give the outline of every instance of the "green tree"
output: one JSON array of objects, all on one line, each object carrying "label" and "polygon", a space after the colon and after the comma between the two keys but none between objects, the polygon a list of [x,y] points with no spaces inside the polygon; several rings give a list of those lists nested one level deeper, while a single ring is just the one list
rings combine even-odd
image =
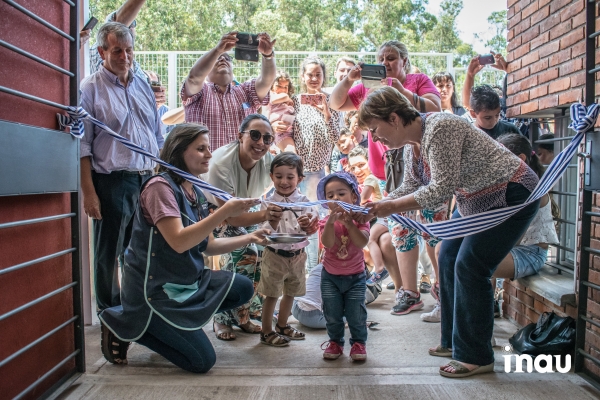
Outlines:
[{"label": "green tree", "polygon": [[423,50],[453,53],[458,56],[454,58],[455,66],[462,66],[468,64],[473,54],[472,46],[463,42],[459,36],[459,32],[456,25],[456,19],[464,7],[462,0],[445,0],[440,4],[441,12],[434,27],[425,36],[422,46]]},{"label": "green tree", "polygon": [[505,55],[507,54],[507,10],[503,10],[501,11],[496,11],[491,13],[487,19],[491,26],[494,31],[495,35],[489,40],[484,44],[493,51]]},{"label": "green tree", "polygon": [[383,42],[394,39],[402,42],[413,48],[419,42],[425,33],[432,29],[436,22],[436,18],[431,14],[425,11],[426,0],[373,0],[364,2],[361,14],[362,28],[362,34],[365,50],[370,51],[376,50]]}]

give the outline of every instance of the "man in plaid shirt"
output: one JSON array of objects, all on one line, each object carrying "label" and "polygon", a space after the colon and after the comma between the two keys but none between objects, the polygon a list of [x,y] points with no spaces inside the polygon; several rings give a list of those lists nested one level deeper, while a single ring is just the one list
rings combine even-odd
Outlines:
[{"label": "man in plaid shirt", "polygon": [[258,50],[262,55],[261,76],[238,85],[233,84],[233,66],[231,57],[226,53],[234,48],[237,41],[237,32],[230,32],[222,37],[217,46],[199,58],[192,68],[181,89],[181,96],[185,110],[185,122],[203,123],[209,128],[211,149],[216,149],[232,142],[238,138],[239,127],[245,116],[256,113],[259,107],[269,103],[269,92],[275,80],[276,70],[273,47],[276,40],[271,40],[267,33],[258,34],[259,45]]}]

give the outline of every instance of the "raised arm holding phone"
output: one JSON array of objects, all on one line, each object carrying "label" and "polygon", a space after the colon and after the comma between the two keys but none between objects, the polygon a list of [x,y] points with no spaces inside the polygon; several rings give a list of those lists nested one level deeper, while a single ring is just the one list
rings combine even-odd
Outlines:
[{"label": "raised arm holding phone", "polygon": [[258,77],[238,85],[233,85],[233,62],[229,53],[239,41],[238,32],[232,31],[222,36],[219,42],[215,47],[198,59],[190,71],[181,89],[181,96],[185,110],[185,121],[206,124],[210,130],[212,146],[215,150],[236,140],[238,135],[237,129],[245,117],[258,111],[261,106],[269,104],[269,92],[275,79],[276,71],[274,52],[274,45],[277,40],[272,40],[267,33],[260,33],[256,36],[258,41],[257,51],[262,54],[261,73]]}]

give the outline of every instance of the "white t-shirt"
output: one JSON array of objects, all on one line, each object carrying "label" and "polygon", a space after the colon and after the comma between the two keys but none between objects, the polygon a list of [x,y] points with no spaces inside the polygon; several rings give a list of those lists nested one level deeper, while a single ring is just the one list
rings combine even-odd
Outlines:
[{"label": "white t-shirt", "polygon": [[[285,210],[283,213],[276,230],[274,230],[269,221],[263,222],[263,228],[267,228],[279,233],[305,233],[300,227],[293,212]],[[261,211],[267,208],[267,202],[297,203],[310,201],[307,197],[299,193],[297,189],[289,196],[285,197],[280,195],[273,189],[262,199],[266,200],[261,203]],[[289,251],[293,251],[301,249],[309,245],[308,239],[299,243],[285,244],[269,244],[269,247]],[[314,218],[318,218],[319,213],[317,207],[292,207],[298,216],[311,213]]]},{"label": "white t-shirt", "polygon": [[248,182],[248,174],[241,166],[239,157],[240,147],[239,141],[235,141],[214,151],[210,161],[207,182],[216,187],[223,190],[236,197],[243,198],[257,198],[264,194],[271,185],[270,172],[270,167],[273,157],[268,151],[257,163],[250,172],[250,179]]},{"label": "white t-shirt", "polygon": [[322,264],[317,264],[311,271],[306,281],[306,293],[304,296],[295,298],[300,308],[305,311],[322,310],[322,301],[320,285],[321,281],[322,268],[323,268]]}]

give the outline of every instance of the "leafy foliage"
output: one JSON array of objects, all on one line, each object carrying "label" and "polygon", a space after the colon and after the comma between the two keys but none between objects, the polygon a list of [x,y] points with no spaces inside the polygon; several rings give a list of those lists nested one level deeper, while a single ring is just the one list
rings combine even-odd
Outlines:
[{"label": "leafy foliage", "polygon": [[[148,51],[184,51],[207,50],[213,47],[224,33],[233,30],[248,32],[268,31],[277,41],[277,49],[292,51],[374,51],[382,43],[391,39],[401,40],[412,52],[450,52],[458,55],[456,65],[465,65],[473,54],[472,46],[463,42],[459,37],[455,19],[463,8],[462,0],[445,0],[441,5],[441,13],[437,17],[424,10],[428,0],[367,0],[361,1],[339,0],[217,0],[208,1],[188,0],[148,0],[137,18],[136,49]],[[496,35],[485,44],[495,50],[505,51],[506,12],[494,12],[488,19]],[[122,4],[123,0],[90,0],[91,13],[101,21]]]}]

